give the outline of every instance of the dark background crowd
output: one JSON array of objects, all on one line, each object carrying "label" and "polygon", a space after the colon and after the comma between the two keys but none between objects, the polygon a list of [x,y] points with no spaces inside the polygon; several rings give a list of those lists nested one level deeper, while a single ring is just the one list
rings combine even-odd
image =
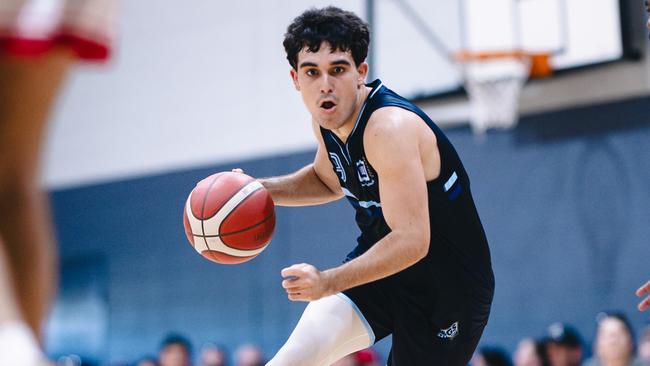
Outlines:
[{"label": "dark background crowd", "polygon": [[[550,324],[539,337],[526,337],[520,340],[515,350],[511,353],[504,347],[491,344],[489,339],[483,339],[471,362],[471,366],[650,366],[650,325],[637,337],[627,317],[622,312],[607,312],[596,315],[597,328],[593,343],[589,345],[579,330],[571,324],[558,322]],[[170,333],[162,338],[159,349],[154,350],[129,364],[119,364],[114,366],[263,366],[272,355],[265,355],[261,347],[253,343],[242,344],[232,351],[217,342],[208,341],[198,347],[192,344],[188,338],[178,333]],[[385,364],[385,357],[372,348],[354,353],[336,362],[331,366],[379,366]],[[62,357],[58,361],[58,366],[95,366],[92,362],[71,355]]]}]

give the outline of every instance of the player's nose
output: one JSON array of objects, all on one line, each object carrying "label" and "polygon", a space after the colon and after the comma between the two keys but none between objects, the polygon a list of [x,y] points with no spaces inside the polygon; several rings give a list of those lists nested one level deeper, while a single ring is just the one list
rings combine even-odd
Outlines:
[{"label": "player's nose", "polygon": [[333,92],[334,91],[333,82],[332,78],[328,75],[326,74],[325,73],[321,79],[320,92],[323,94],[329,94]]}]

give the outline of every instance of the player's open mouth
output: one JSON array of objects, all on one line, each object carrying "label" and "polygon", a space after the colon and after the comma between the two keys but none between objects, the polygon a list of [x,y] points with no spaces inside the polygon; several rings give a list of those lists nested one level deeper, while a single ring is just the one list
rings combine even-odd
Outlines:
[{"label": "player's open mouth", "polygon": [[320,104],[320,107],[327,111],[328,110],[332,109],[332,108],[336,107],[336,105],[335,103],[328,100]]},{"label": "player's open mouth", "polygon": [[321,103],[320,107],[323,111],[332,113],[335,109],[336,105],[334,102],[330,101],[325,101]]}]

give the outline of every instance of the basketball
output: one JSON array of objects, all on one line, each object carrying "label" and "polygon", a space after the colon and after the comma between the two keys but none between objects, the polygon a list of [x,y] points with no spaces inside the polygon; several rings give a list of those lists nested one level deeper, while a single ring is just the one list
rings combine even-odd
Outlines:
[{"label": "basketball", "polygon": [[217,263],[226,264],[236,264],[245,262],[255,257],[265,249],[270,241],[275,227],[274,204],[269,193],[257,180],[243,173],[231,172],[220,172],[201,180],[191,192],[186,202],[184,212],[184,226],[187,237],[193,248],[205,258]]}]

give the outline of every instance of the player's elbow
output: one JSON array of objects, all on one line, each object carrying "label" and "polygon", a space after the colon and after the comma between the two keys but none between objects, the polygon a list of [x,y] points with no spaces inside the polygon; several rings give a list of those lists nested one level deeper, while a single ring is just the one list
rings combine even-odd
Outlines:
[{"label": "player's elbow", "polygon": [[430,235],[427,227],[427,230],[415,231],[410,233],[408,241],[409,241],[411,250],[412,258],[412,262],[415,263],[426,257],[429,251]]},{"label": "player's elbow", "polygon": [[417,262],[425,257],[426,257],[429,251],[429,247],[430,241],[428,237],[429,236],[421,235],[418,239],[416,243],[417,247],[416,246],[417,254]]}]

